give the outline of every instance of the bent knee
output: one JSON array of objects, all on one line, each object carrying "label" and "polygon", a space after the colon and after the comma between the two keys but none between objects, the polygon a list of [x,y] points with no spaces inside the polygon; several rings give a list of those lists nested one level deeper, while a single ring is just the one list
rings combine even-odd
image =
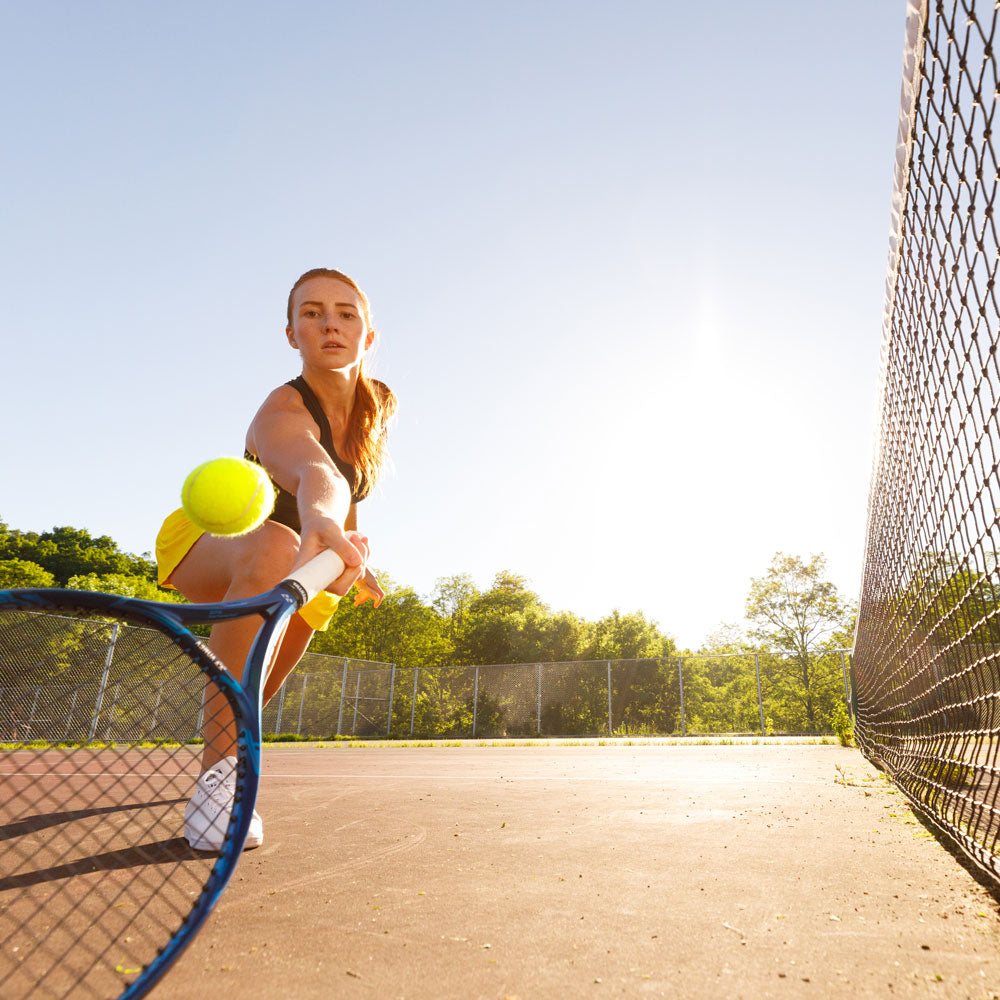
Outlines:
[{"label": "bent knee", "polygon": [[271,522],[266,523],[249,535],[228,538],[203,534],[171,575],[169,582],[191,601],[206,603],[252,596],[270,589],[287,576],[295,562],[299,545],[298,535],[287,527]]},{"label": "bent knee", "polygon": [[288,576],[298,555],[299,537],[289,528],[266,521],[252,536],[247,536],[232,566],[230,591],[241,591],[246,596],[265,591],[273,587]]}]

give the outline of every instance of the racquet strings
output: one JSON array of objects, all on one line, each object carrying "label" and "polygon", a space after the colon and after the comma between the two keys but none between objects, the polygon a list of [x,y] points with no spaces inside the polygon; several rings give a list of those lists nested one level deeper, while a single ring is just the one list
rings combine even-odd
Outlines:
[{"label": "racquet strings", "polygon": [[137,978],[189,917],[219,858],[192,850],[183,838],[185,807],[199,775],[206,671],[216,672],[207,655],[185,652],[165,633],[102,615],[102,620],[0,609],[0,997],[10,1000],[32,997],[116,997]]}]

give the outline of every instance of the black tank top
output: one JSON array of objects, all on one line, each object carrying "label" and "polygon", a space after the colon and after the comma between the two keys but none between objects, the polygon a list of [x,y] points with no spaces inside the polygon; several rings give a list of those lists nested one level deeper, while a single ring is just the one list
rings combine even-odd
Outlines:
[{"label": "black tank top", "polygon": [[[308,411],[320,429],[320,442],[339,470],[350,485],[352,503],[358,503],[370,494],[370,485],[364,476],[349,463],[341,459],[334,446],[331,428],[319,400],[302,375],[286,383],[298,391]],[[288,492],[272,479],[276,496],[274,509],[269,519],[285,525],[297,532],[302,531],[295,495]],[[244,456],[248,460],[260,465],[258,457],[246,450]]]}]

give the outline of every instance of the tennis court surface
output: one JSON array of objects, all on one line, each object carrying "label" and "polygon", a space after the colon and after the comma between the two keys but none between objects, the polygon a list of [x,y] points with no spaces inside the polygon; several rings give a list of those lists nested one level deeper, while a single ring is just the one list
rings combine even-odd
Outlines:
[{"label": "tennis court surface", "polygon": [[693,997],[1000,997],[1000,920],[996,901],[913,817],[904,800],[858,752],[833,745],[551,745],[523,746],[266,748],[259,808],[265,823],[265,846],[244,856],[233,883],[200,935],[152,995],[160,1000],[213,996],[433,998]]}]

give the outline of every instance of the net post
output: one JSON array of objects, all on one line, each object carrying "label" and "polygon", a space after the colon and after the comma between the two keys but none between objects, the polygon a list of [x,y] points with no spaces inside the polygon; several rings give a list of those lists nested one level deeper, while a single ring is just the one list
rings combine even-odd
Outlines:
[{"label": "net post", "polygon": [[765,736],[765,720],[762,701],[762,695],[761,680],[759,664],[759,654],[755,652],[754,657],[758,702],[760,718],[760,727],[761,735]]},{"label": "net post", "polygon": [[542,712],[542,664],[538,662],[537,667],[537,725],[536,729],[537,735],[541,736],[542,726],[541,722]]},{"label": "net post", "polygon": [[306,689],[307,685],[308,674],[302,674],[302,684],[300,696],[300,706],[298,716],[296,733],[301,736],[302,723]]},{"label": "net post", "polygon": [[479,678],[479,665],[475,665],[474,686],[473,712],[472,733],[472,738],[475,740],[477,728],[477,714],[478,700]]},{"label": "net post", "polygon": [[110,669],[121,624],[115,623],[112,628],[112,634],[109,642],[102,674],[95,702],[95,707],[88,737],[88,742],[94,741],[104,696],[107,687]]},{"label": "net post", "polygon": [[678,662],[679,692],[682,736],[686,736],[686,725],[684,704],[683,681],[683,658],[679,657]]},{"label": "net post", "polygon": [[606,664],[607,676],[607,698],[608,720],[608,733],[609,737],[613,734],[612,715],[612,698],[611,675],[611,660],[609,659]]},{"label": "net post", "polygon": [[348,659],[345,657],[343,663],[338,715],[336,735],[340,737],[342,726],[344,699],[344,695],[346,683]]},{"label": "net post", "polygon": [[844,685],[845,701],[845,705],[849,715],[851,712],[851,701],[847,670],[844,650],[839,650],[840,655]]},{"label": "net post", "polygon": [[414,669],[414,674],[413,691],[411,704],[410,737],[412,738],[414,734],[415,709],[418,687],[418,677],[419,667],[415,666]]},{"label": "net post", "polygon": [[392,719],[393,707],[394,687],[396,664],[391,664],[390,684],[388,708],[388,717],[386,735],[388,738],[390,736]]}]

